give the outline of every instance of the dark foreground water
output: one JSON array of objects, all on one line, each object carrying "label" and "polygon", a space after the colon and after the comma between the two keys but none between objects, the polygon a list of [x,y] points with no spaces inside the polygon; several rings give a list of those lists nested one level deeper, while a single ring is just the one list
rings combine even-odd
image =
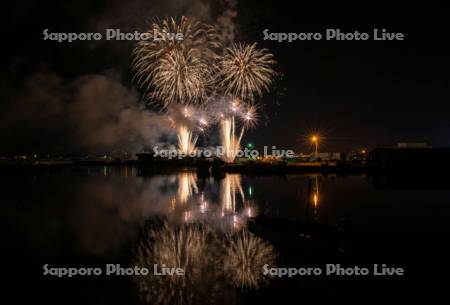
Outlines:
[{"label": "dark foreground water", "polygon": [[[1,215],[4,228],[2,242],[4,258],[3,278],[8,282],[5,291],[12,294],[17,302],[41,302],[63,304],[251,304],[270,302],[296,303],[329,295],[340,298],[398,295],[411,297],[420,294],[432,297],[446,291],[445,277],[449,270],[450,202],[450,187],[445,178],[423,175],[377,176],[355,175],[346,176],[324,175],[248,176],[229,173],[220,177],[199,177],[191,171],[144,175],[135,167],[61,167],[51,169],[29,170],[9,170],[1,172]],[[321,275],[301,275],[279,277],[263,273],[272,267],[322,271]],[[99,268],[102,275],[79,275],[72,277],[44,274],[47,269],[52,274],[63,268]],[[186,272],[184,276],[153,275],[155,263],[161,272],[162,267],[181,267]],[[374,275],[374,264],[378,264],[378,272],[383,263],[390,268],[403,268],[404,275]],[[134,267],[150,269],[150,276],[119,275]],[[369,275],[344,275],[366,267]],[[106,275],[108,264],[120,264],[121,268],[109,269],[114,274]],[[327,264],[334,264],[336,271],[326,276]]]}]

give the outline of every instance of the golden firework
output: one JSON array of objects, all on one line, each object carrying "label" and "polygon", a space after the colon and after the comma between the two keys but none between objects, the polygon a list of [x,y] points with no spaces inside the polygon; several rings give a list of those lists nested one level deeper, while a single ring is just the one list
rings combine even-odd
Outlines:
[{"label": "golden firework", "polygon": [[[210,87],[214,81],[214,62],[217,58],[216,50],[220,47],[217,33],[213,27],[183,16],[179,21],[174,18],[168,18],[152,23],[147,32],[147,39],[138,42],[133,52],[133,60],[132,67],[135,74],[134,76],[138,84],[145,92],[151,102],[159,102],[163,107],[167,107],[170,103],[190,104],[199,103],[206,99]],[[168,39],[167,35],[176,33],[182,35],[182,39]]]},{"label": "golden firework", "polygon": [[226,49],[225,54],[219,61],[220,86],[224,88],[224,92],[239,98],[244,101],[254,101],[256,97],[262,96],[264,92],[268,91],[275,75],[273,68],[275,63],[274,56],[266,49],[258,49],[255,42],[254,44],[237,43]]}]

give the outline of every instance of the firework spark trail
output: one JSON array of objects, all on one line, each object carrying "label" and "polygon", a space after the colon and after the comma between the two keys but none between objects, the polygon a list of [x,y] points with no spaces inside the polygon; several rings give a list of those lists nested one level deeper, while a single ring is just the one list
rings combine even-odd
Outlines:
[{"label": "firework spark trail", "polygon": [[[190,121],[190,125],[195,128],[202,132],[208,127],[208,121],[205,114],[198,108],[184,106],[183,113],[184,118]],[[182,153],[188,153],[194,152],[196,143],[198,139],[198,135],[194,136],[192,132],[187,127],[182,125],[179,129],[178,133],[178,137]]]},{"label": "firework spark trail", "polygon": [[198,107],[192,106],[187,106],[173,105],[168,108],[168,118],[173,128],[177,130],[178,148],[180,155],[188,155],[195,151],[196,142],[199,136],[194,134],[193,130],[196,130],[200,132],[205,132],[209,126],[210,118],[206,112]]},{"label": "firework spark trail", "polygon": [[221,129],[221,139],[223,150],[221,158],[226,162],[233,162],[235,159],[235,157],[238,152],[240,148],[240,144],[244,131],[244,127],[242,128],[240,133],[238,137],[236,137],[235,132],[236,127],[235,124],[235,117],[233,116],[230,118],[224,118],[220,121]]},{"label": "firework spark trail", "polygon": [[183,126],[178,127],[177,132],[178,142],[180,153],[184,155],[188,155],[194,152],[196,143],[198,138],[198,136],[194,136],[191,130],[190,130],[185,126],[181,125]]},{"label": "firework spark trail", "polygon": [[205,113],[209,114],[209,120],[219,123],[220,130],[221,152],[219,156],[224,162],[233,162],[237,153],[239,152],[241,140],[246,129],[254,127],[256,124],[258,117],[255,105],[246,106],[241,102],[239,100],[229,96],[213,96],[205,108]]}]

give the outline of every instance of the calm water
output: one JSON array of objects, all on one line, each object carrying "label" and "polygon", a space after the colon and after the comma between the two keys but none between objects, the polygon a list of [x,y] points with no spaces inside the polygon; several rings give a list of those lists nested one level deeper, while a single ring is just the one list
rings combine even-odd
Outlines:
[{"label": "calm water", "polygon": [[[2,196],[2,222],[6,225],[4,244],[9,264],[6,269],[10,271],[16,297],[37,300],[44,297],[48,302],[108,304],[247,304],[270,300],[277,301],[279,296],[294,297],[301,293],[304,299],[341,293],[406,292],[415,287],[422,291],[444,287],[444,282],[438,281],[435,276],[443,275],[449,270],[447,246],[450,234],[450,189],[445,181],[423,176],[411,177],[311,175],[264,176],[253,177],[229,173],[221,178],[199,177],[195,172],[187,171],[145,176],[135,167],[62,167],[36,171],[8,171],[1,174]],[[340,263],[344,266],[368,266],[385,263],[405,269],[406,276],[399,278],[320,277],[270,278],[261,276],[261,267],[266,263],[272,266],[305,267],[323,266],[328,263]],[[154,264],[169,264],[175,261],[191,273],[181,280],[170,277],[97,276],[89,277],[61,278],[42,275],[44,263],[54,267],[99,267],[104,270],[106,264],[119,264],[123,267],[136,266],[151,268]]]}]

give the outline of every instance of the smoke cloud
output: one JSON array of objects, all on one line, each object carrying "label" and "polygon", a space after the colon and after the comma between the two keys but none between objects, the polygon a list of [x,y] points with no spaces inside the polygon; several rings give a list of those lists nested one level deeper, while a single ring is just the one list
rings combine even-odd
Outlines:
[{"label": "smoke cloud", "polygon": [[136,92],[125,87],[115,78],[102,75],[88,75],[80,78],[75,82],[76,94],[68,109],[68,115],[76,127],[76,138],[82,146],[91,149],[118,150],[124,152],[130,151],[135,152],[141,151],[150,146],[157,145],[162,135],[171,130],[166,118],[146,110],[142,103],[138,103],[138,96]]},{"label": "smoke cloud", "polygon": [[216,25],[218,31],[224,46],[227,46],[234,41],[237,29],[235,22],[237,15],[237,0],[160,0],[156,1],[136,0],[125,2],[117,0],[118,1],[111,1],[107,7],[91,22],[96,30],[103,31],[108,28],[119,28],[124,31],[130,31],[146,29],[147,25],[156,18],[168,16],[186,16],[194,18],[206,23]]},{"label": "smoke cloud", "polygon": [[0,121],[1,135],[14,134],[14,137],[4,137],[15,143],[2,143],[14,152],[30,153],[39,152],[51,153],[72,151],[83,152],[111,152],[120,155],[126,152],[132,154],[159,145],[162,137],[166,136],[170,137],[171,128],[166,117],[150,111],[139,101],[138,95],[135,91],[124,86],[117,75],[112,74],[102,75],[84,75],[68,83],[56,74],[48,72],[37,72],[25,81],[25,85],[17,90],[18,93],[8,97],[5,118]]}]

